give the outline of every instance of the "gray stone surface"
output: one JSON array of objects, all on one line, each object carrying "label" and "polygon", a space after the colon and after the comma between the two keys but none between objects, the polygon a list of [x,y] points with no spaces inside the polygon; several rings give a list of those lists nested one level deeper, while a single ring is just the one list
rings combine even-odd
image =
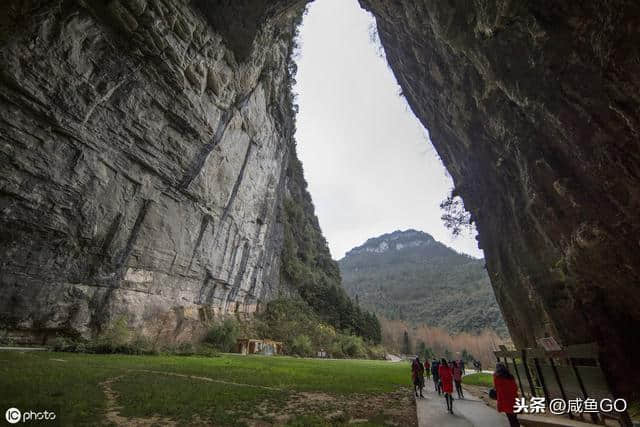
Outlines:
[{"label": "gray stone surface", "polygon": [[292,131],[292,119],[287,68],[294,19],[301,11],[293,8],[262,23],[254,36],[252,53],[240,63],[199,10],[186,2],[168,1],[56,2],[10,3],[0,7],[4,16],[20,24],[19,28],[2,27],[0,54],[0,321],[3,328],[26,340],[38,340],[59,331],[90,336],[121,315],[127,315],[131,327],[146,335],[165,335],[171,339],[189,339],[203,321],[219,313],[252,313],[260,302],[279,292],[279,259],[282,230],[277,218]]},{"label": "gray stone surface", "polygon": [[491,281],[513,340],[518,347],[536,347],[538,339],[550,335],[563,345],[598,341],[611,381],[629,394],[637,394],[640,375],[635,356],[640,338],[640,183],[640,3],[633,1],[450,0],[359,0],[362,5],[374,14],[388,61],[412,110],[428,129],[433,142],[477,226]]}]

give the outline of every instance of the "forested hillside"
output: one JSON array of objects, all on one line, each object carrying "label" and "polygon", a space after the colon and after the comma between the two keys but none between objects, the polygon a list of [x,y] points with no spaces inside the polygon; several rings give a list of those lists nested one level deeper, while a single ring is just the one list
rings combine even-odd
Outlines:
[{"label": "forested hillside", "polygon": [[341,284],[340,270],[336,262],[332,259],[325,239],[322,234],[311,198],[308,191],[301,164],[294,152],[290,157],[287,172],[287,192],[284,204],[283,220],[284,224],[284,242],[281,261],[281,279],[287,283],[322,320],[338,330],[355,334],[375,343],[380,342],[381,337],[380,324],[374,314],[360,309],[347,295]]},{"label": "forested hillside", "polygon": [[391,319],[399,319],[415,324],[425,324],[442,327],[451,333],[464,332],[479,332],[484,329],[490,329],[505,337],[507,333],[506,328],[492,290],[484,265],[484,261],[457,252],[434,239],[429,234],[414,230],[394,232],[370,239],[363,245],[349,251],[343,259],[339,261],[344,287],[363,309],[370,310]]}]

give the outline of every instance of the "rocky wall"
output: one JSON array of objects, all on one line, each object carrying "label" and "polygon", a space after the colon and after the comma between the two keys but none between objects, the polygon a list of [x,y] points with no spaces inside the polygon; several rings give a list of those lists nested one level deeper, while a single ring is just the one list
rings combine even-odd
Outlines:
[{"label": "rocky wall", "polygon": [[561,345],[598,342],[610,380],[619,392],[630,394],[640,390],[640,370],[637,366],[640,331],[640,3],[632,1],[460,0],[359,0],[375,16],[380,37],[389,63],[414,113],[429,130],[433,142],[478,228],[480,246],[484,249],[489,275],[512,337],[518,347],[535,347],[539,338],[552,335]]},{"label": "rocky wall", "polygon": [[268,12],[252,34],[248,51],[240,61],[200,8],[186,1],[122,1],[101,2],[61,1],[35,2],[9,2],[0,7],[5,20],[0,27],[0,322],[3,329],[24,340],[43,340],[57,333],[91,336],[122,315],[140,333],[180,340],[190,338],[204,322],[221,313],[250,313],[280,290],[279,278],[282,226],[278,217],[293,126],[287,65],[294,26],[302,11],[297,6]]}]

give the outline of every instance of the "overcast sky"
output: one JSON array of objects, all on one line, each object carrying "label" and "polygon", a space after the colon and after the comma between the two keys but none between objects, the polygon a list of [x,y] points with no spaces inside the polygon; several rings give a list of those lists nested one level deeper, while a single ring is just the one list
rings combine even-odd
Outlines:
[{"label": "overcast sky", "polygon": [[400,229],[412,228],[424,231],[457,250],[477,257],[483,256],[471,234],[453,238],[440,219],[442,214],[439,205],[453,185],[428,138],[428,134],[399,95],[400,89],[391,71],[370,40],[370,27],[374,21],[373,17],[359,7],[357,0],[317,0],[310,4],[308,13],[304,18],[300,33],[301,52],[297,60],[298,67],[296,91],[299,108],[296,137],[298,150],[323,232],[328,241],[332,256],[338,260],[350,249],[361,244],[369,238]]}]

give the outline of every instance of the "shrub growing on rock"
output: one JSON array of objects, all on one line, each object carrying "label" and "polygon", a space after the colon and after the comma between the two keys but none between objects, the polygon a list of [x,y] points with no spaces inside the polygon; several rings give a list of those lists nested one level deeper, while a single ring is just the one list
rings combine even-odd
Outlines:
[{"label": "shrub growing on rock", "polygon": [[218,350],[224,352],[230,352],[234,350],[236,346],[236,342],[239,336],[239,327],[233,319],[225,319],[223,322],[215,325],[208,331],[204,341],[209,344],[210,344]]}]

